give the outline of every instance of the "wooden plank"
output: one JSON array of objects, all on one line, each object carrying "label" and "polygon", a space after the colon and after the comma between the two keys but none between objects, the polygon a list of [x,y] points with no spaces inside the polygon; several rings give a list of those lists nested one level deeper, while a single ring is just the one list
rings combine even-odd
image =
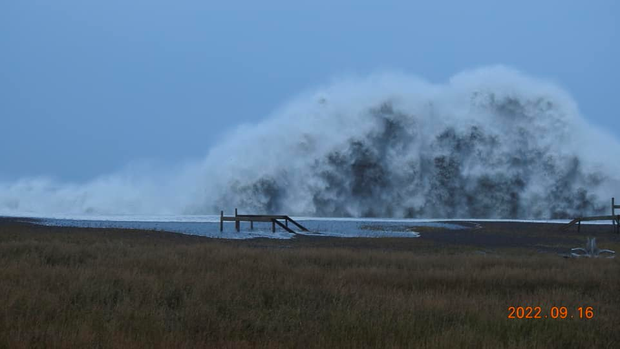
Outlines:
[{"label": "wooden plank", "polygon": [[599,221],[608,220],[612,220],[616,217],[614,216],[595,216],[591,217],[582,217],[578,218],[578,220],[583,221]]},{"label": "wooden plank", "polygon": [[274,218],[264,217],[242,217],[244,216],[235,217],[229,216],[231,217],[225,216],[222,218],[224,221],[239,222],[253,222],[251,221],[258,222],[270,222]]},{"label": "wooden plank", "polygon": [[566,229],[567,228],[579,222],[580,220],[580,218],[575,218],[577,219],[574,219],[566,225]]},{"label": "wooden plank", "polygon": [[286,215],[286,219],[295,225],[300,229],[303,231],[308,231],[308,229],[307,229],[303,226],[291,218],[287,216]]},{"label": "wooden plank", "polygon": [[272,219],[285,219],[289,216],[283,215],[253,215],[243,214],[241,215],[237,215],[237,217],[251,218],[258,217],[262,217]]},{"label": "wooden plank", "polygon": [[[292,230],[283,224],[279,221],[275,219],[273,219],[273,222],[281,227],[287,231],[287,232],[295,234],[295,231]],[[275,233],[275,230],[274,231]]]}]

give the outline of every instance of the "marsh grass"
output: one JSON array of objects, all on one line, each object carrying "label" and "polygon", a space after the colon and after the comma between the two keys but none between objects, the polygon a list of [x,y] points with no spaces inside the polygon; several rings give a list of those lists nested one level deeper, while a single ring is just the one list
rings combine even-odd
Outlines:
[{"label": "marsh grass", "polygon": [[[620,340],[620,264],[618,260],[564,259],[552,254],[523,255],[523,251],[506,249],[498,253],[482,255],[456,249],[430,249],[414,245],[402,250],[382,249],[383,239],[363,242],[379,248],[318,246],[302,241],[218,241],[174,234],[131,231],[51,228],[16,225],[0,225],[0,348],[88,348],[291,347],[402,347],[439,348],[464,347],[489,348],[585,347],[616,348]],[[541,306],[547,313],[551,306],[566,306],[573,315],[578,307],[594,306],[595,318],[588,319],[508,319],[508,306]]]}]

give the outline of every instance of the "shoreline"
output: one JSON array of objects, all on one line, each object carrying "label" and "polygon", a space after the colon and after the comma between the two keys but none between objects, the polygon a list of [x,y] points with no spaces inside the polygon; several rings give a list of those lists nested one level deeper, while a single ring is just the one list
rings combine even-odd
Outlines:
[{"label": "shoreline", "polygon": [[121,232],[169,238],[176,240],[187,238],[194,241],[215,241],[248,245],[255,243],[274,246],[285,245],[340,247],[380,249],[417,249],[427,246],[434,250],[468,248],[487,250],[502,249],[520,249],[534,253],[567,253],[571,248],[582,246],[587,237],[596,237],[599,245],[616,250],[620,249],[620,234],[613,233],[611,225],[598,224],[584,226],[580,233],[574,228],[563,230],[564,224],[519,222],[491,221],[477,222],[452,220],[448,223],[461,225],[465,229],[450,229],[439,226],[418,226],[414,223],[398,227],[404,231],[412,231],[419,232],[420,236],[415,238],[386,236],[360,237],[348,237],[305,235],[295,235],[288,239],[279,239],[266,236],[255,237],[250,239],[225,238],[231,236],[247,234],[247,231],[219,236],[204,236],[157,229],[140,229],[117,227],[82,227],[41,225],[38,218],[14,217],[0,216],[0,226],[12,226],[18,230],[25,228],[42,232],[64,231],[73,233],[88,232],[98,232],[102,233]]}]

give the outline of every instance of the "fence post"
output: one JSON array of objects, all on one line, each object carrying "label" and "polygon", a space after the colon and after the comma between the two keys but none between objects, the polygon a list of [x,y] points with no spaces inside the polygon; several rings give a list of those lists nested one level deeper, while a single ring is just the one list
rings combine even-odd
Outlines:
[{"label": "fence post", "polygon": [[223,210],[221,211],[220,220],[220,232],[223,232]]},{"label": "fence post", "polygon": [[616,198],[612,197],[612,201],[611,205],[612,211],[612,225],[616,233],[620,233],[620,215],[616,216],[615,211],[616,207],[615,203],[615,199]]},{"label": "fence post", "polygon": [[272,219],[272,233],[275,233],[275,219]]},{"label": "fence post", "polygon": [[239,232],[240,230],[240,223],[238,219],[237,218],[238,214],[237,212],[237,208],[235,208],[235,223],[236,231]]}]

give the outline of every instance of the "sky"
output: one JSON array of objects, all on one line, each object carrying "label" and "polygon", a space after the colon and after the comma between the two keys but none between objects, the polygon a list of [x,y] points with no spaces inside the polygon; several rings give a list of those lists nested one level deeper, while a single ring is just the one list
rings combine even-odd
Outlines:
[{"label": "sky", "polygon": [[74,1],[0,0],[0,181],[39,176],[79,182],[141,162],[176,164],[204,157],[212,146],[239,124],[261,121],[293,97],[342,76],[361,76],[382,71],[394,71],[417,76],[441,84],[459,72],[489,65],[503,64],[559,84],[575,98],[585,119],[620,139],[620,98],[618,91],[620,52],[619,37],[620,6],[617,1],[367,1],[224,1]]}]

